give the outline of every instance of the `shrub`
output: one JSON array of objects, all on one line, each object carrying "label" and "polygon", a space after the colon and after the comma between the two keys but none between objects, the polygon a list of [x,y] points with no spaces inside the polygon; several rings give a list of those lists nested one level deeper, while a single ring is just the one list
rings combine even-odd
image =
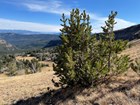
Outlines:
[{"label": "shrub", "polygon": [[31,61],[27,60],[22,60],[20,61],[22,64],[23,65],[22,68],[25,69],[25,73],[27,74],[34,73],[41,71],[41,67],[44,66],[37,61],[39,60],[33,59]]},{"label": "shrub", "polygon": [[16,65],[16,61],[15,56],[11,55],[5,55],[1,57],[0,64],[1,68],[0,66],[1,72],[2,73],[4,73],[4,71],[7,75],[12,76],[16,75],[16,69],[17,69]]},{"label": "shrub", "polygon": [[118,53],[124,49],[126,47],[127,43],[126,41],[119,40],[115,40],[113,30],[114,26],[116,23],[114,19],[117,13],[111,12],[111,13],[108,18],[108,19],[105,23],[105,27],[102,27],[104,34],[95,35],[91,35],[92,28],[90,24],[90,19],[89,14],[88,16],[84,10],[81,14],[79,10],[80,9],[73,9],[71,13],[69,18],[66,18],[64,14],[63,13],[62,18],[61,20],[63,24],[61,24],[63,28],[59,31],[61,31],[61,36],[60,36],[62,43],[62,45],[58,47],[58,54],[55,61],[56,65],[54,65],[54,69],[55,73],[60,79],[59,84],[63,86],[63,85],[67,84],[69,86],[79,85],[83,86],[87,86],[96,85],[100,82],[102,82],[111,76],[119,74],[125,71],[128,67],[128,63],[129,59],[128,56],[118,56]]}]

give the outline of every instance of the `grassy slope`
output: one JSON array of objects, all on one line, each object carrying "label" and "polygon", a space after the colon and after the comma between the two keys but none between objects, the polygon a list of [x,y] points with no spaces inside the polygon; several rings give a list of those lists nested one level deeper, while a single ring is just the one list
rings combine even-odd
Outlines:
[{"label": "grassy slope", "polygon": [[[131,70],[129,70],[129,72],[122,76],[112,78],[110,84],[100,86],[95,89],[94,88],[86,89],[75,88],[71,89],[64,89],[55,91],[57,94],[53,96],[51,101],[55,104],[66,105],[72,105],[76,103],[78,104],[76,105],[84,105],[82,104],[89,105],[94,105],[92,104],[99,105],[94,103],[98,103],[101,105],[110,105],[108,104],[117,105],[139,105],[140,101],[140,78],[136,73]],[[40,105],[46,105],[48,102],[48,97],[41,95],[47,92],[47,87],[55,88],[52,83],[51,80],[52,79],[54,75],[53,74],[52,67],[46,69],[44,68],[43,72],[38,73],[34,74],[20,76],[12,77],[3,77],[3,75],[0,79],[0,104],[10,104],[22,99],[26,100],[21,104],[20,102],[20,105],[38,105],[40,102]],[[124,51],[123,54],[130,54],[130,56],[133,59],[137,57],[140,57],[140,40],[139,41],[135,41],[131,42],[133,43],[131,48]],[[48,72],[47,69],[52,69]],[[30,98],[32,97],[38,97],[36,98]]]},{"label": "grassy slope", "polygon": [[[42,93],[46,92],[48,87],[54,88],[52,87],[54,87],[51,81],[52,77],[53,79],[53,74],[52,67],[45,67],[47,68],[43,68],[42,72],[34,74],[25,75],[12,77],[5,77],[4,75],[0,75],[0,105],[7,104],[8,104],[8,105],[17,101],[21,99],[27,99],[27,98],[40,95]],[[49,62],[49,66],[50,65],[53,63]]]},{"label": "grassy slope", "polygon": [[[130,69],[128,72],[123,75],[117,77],[113,77],[109,84],[105,85],[99,86],[96,88],[82,89],[76,88],[70,89],[57,97],[57,96],[52,99],[55,103],[55,104],[64,105],[74,105],[75,103],[78,105],[140,105],[140,77],[135,72]],[[135,40],[130,42],[132,46],[121,53],[124,54],[128,54],[132,60],[137,59],[135,58],[140,58],[140,38],[139,40]],[[58,98],[60,97],[64,97],[62,99]]]},{"label": "grassy slope", "polygon": [[[139,105],[140,101],[140,77],[138,77],[138,75],[131,71],[124,76],[116,77],[115,77],[110,80],[109,84],[105,85],[104,84],[95,88],[83,89],[79,88],[67,89],[64,93],[60,92],[62,93],[58,96],[54,96],[52,99],[52,102],[58,105],[76,105],[74,104],[81,105]],[[45,101],[44,104],[42,105],[45,105]],[[62,98],[59,98],[60,96]]]},{"label": "grassy slope", "polygon": [[140,39],[136,40],[134,40],[130,42],[130,43],[132,47],[130,47],[130,48],[125,50],[123,53],[124,54],[129,54],[130,58],[134,60],[136,58],[140,58]]}]

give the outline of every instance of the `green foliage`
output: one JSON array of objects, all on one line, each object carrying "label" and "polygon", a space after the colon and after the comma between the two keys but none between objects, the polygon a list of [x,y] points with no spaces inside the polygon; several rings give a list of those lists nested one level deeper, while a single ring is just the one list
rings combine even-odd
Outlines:
[{"label": "green foliage", "polygon": [[30,51],[25,52],[22,56],[26,56],[24,57],[28,56],[35,57],[40,61],[42,61],[53,60],[55,57],[55,53],[54,52],[55,48],[46,48],[42,49]]},{"label": "green foliage", "polygon": [[132,63],[131,64],[131,68],[137,73],[138,73],[139,76],[140,74],[140,58],[139,58],[135,59],[136,60]]},{"label": "green foliage", "polygon": [[11,55],[4,55],[6,56],[2,56],[0,61],[0,65],[1,67],[0,68],[1,72],[6,72],[7,75],[11,76],[16,75],[16,69],[17,69],[16,65],[16,61],[15,56]]},{"label": "green foliage", "polygon": [[64,14],[63,13],[62,18],[61,20],[63,24],[61,24],[63,28],[59,31],[61,31],[61,36],[60,36],[62,43],[62,45],[58,47],[58,54],[55,63],[57,64],[55,65],[54,66],[54,70],[57,76],[60,77],[60,84],[63,85],[67,84],[69,86],[77,85],[86,86],[96,85],[100,82],[105,80],[110,77],[110,76],[119,74],[125,71],[128,67],[128,63],[129,59],[128,56],[118,56],[119,51],[120,52],[126,47],[127,43],[126,41],[119,40],[115,41],[113,30],[114,26],[116,23],[114,19],[117,14],[116,12],[111,12],[111,13],[108,18],[108,19],[105,23],[105,27],[102,27],[104,34],[103,34],[96,36],[97,35],[92,36],[91,34],[92,28],[90,24],[90,20],[89,15],[88,16],[84,10],[81,14],[78,9],[73,9],[71,13],[69,18],[66,18]]},{"label": "green foliage", "polygon": [[[100,28],[104,29],[103,30],[104,34],[100,35],[99,38],[98,43],[99,41],[98,47],[99,45],[99,49],[97,49],[99,58],[101,61],[98,62],[101,62],[102,61],[102,67],[104,67],[106,73],[105,74],[105,75],[109,74],[109,76],[111,71],[113,75],[114,74],[118,74],[123,72],[128,69],[129,66],[128,63],[130,59],[129,58],[127,55],[118,56],[118,52],[119,53],[127,47],[127,41],[119,40],[115,40],[115,36],[113,31],[114,27],[115,23],[116,25],[115,18],[117,14],[117,12],[110,12],[112,13],[108,16],[108,20],[106,21],[105,22],[105,26]],[[98,69],[98,66],[97,67]]]},{"label": "green foliage", "polygon": [[41,71],[41,67],[42,67],[44,66],[37,61],[39,60],[33,59],[31,61],[27,60],[21,60],[20,62],[22,66],[22,68],[26,69],[25,70],[25,74],[29,74],[34,73]]},{"label": "green foliage", "polygon": [[41,67],[47,66],[49,65],[39,63],[39,61],[35,59],[30,60],[32,61],[26,60],[22,60],[18,61],[14,58],[16,57],[12,55],[4,55],[6,56],[2,56],[0,60],[0,73],[4,73],[8,75],[9,76],[14,76],[21,72],[21,71],[25,71],[25,74],[29,74],[34,73],[41,71]]}]

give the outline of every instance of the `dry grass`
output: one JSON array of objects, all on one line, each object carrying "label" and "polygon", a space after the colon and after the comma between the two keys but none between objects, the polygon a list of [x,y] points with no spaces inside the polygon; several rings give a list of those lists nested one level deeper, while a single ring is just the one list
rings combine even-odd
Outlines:
[{"label": "dry grass", "polygon": [[[55,64],[51,61],[39,61],[39,63],[48,65],[48,67],[43,67],[42,66],[41,71],[48,71],[53,70],[53,64]],[[33,59],[38,59],[35,57],[26,57],[18,56],[17,55],[16,60],[29,60],[29,61]],[[20,73],[23,74],[25,73]],[[24,72],[24,71],[23,70],[23,72]]]},{"label": "dry grass", "polygon": [[54,63],[51,61],[39,61],[39,63],[46,64],[50,67],[52,67]]},{"label": "dry grass", "polygon": [[132,60],[137,59],[135,58],[140,58],[140,38],[139,40],[135,40],[131,42],[130,41],[131,47],[127,49],[125,51],[124,50],[122,54],[128,54]]},{"label": "dry grass", "polygon": [[[140,77],[134,72],[130,70],[128,72],[122,76],[118,77],[113,77],[109,82],[99,86],[95,88],[96,87],[85,89],[83,89],[79,87],[69,88],[64,91],[65,90],[61,90],[61,92],[58,91],[58,94],[60,95],[55,94],[54,96],[51,100],[52,104],[59,105],[140,105]],[[43,101],[41,105],[49,105],[47,102]],[[35,105],[37,105],[36,103]],[[46,99],[47,101],[47,98]]]},{"label": "dry grass", "polygon": [[13,103],[21,99],[26,99],[34,96],[34,97],[39,95],[48,91],[47,89],[48,87],[53,88],[54,88],[53,84],[52,84],[51,80],[54,76],[53,75],[54,72],[51,70],[52,71],[48,71],[47,69],[42,72],[34,74],[25,75],[12,77],[2,78],[0,78],[0,105],[6,104],[8,105]]},{"label": "dry grass", "polygon": [[[75,87],[77,88],[72,88],[64,90],[66,91],[61,90],[61,92],[58,91],[59,95],[55,94],[53,98],[50,100],[53,104],[60,105],[140,105],[140,77],[133,70],[129,69],[128,72],[120,76],[116,77],[112,77],[112,80],[109,81],[108,84],[104,84],[95,88],[83,89]],[[131,42],[132,46],[132,47],[125,50],[122,54],[128,54],[132,60],[133,60],[140,57],[140,40],[138,40]],[[42,102],[43,104],[41,105],[45,105],[48,104],[48,103],[44,101]]]},{"label": "dry grass", "polygon": [[42,67],[41,70],[42,72],[47,71],[53,71],[53,65],[54,63],[50,61],[39,61],[39,63],[48,65],[48,67]]},{"label": "dry grass", "polygon": [[28,57],[18,56],[17,55],[16,60],[29,60],[36,59],[36,57]]},{"label": "dry grass", "polygon": [[[95,88],[84,89],[75,87],[68,89],[59,89],[55,91],[53,96],[50,99],[50,96],[42,95],[43,93],[50,94],[45,92],[49,91],[47,90],[47,86],[53,89],[55,89],[51,80],[54,77],[52,69],[52,62],[39,62],[42,63],[47,64],[50,66],[42,68],[42,72],[34,74],[26,75],[11,77],[6,77],[4,76],[0,78],[0,105],[7,104],[12,104],[18,101],[19,100],[26,100],[20,105],[50,105],[50,103],[52,103],[58,105],[140,105],[140,78],[135,72],[130,69],[127,73],[121,76],[117,77],[112,77],[112,80],[110,80],[109,84],[106,85],[104,84]],[[132,59],[134,59],[138,57],[140,57],[140,40],[138,41],[134,41],[131,48],[125,50],[122,54],[129,54]],[[34,58],[28,57],[18,57],[15,59],[26,59],[30,60]],[[30,98],[32,97],[40,97],[40,100],[39,100],[35,98]]]},{"label": "dry grass", "polygon": [[5,78],[9,77],[5,74],[0,74],[0,80],[4,78]]}]

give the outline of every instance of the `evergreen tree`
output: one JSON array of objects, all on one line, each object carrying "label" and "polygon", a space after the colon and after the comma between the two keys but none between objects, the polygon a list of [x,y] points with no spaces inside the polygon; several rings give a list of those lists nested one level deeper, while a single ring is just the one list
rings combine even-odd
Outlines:
[{"label": "evergreen tree", "polygon": [[98,37],[95,35],[91,35],[92,28],[90,24],[90,20],[89,15],[88,16],[84,10],[81,14],[79,10],[80,9],[73,9],[71,13],[69,18],[66,18],[64,14],[63,13],[62,18],[61,20],[63,24],[61,24],[63,28],[59,31],[61,31],[61,35],[60,37],[62,41],[62,45],[58,47],[58,53],[57,58],[55,61],[56,65],[54,65],[54,70],[57,76],[60,77],[60,84],[64,85],[65,83],[69,86],[78,85],[76,84],[83,86],[89,86],[98,84],[101,81],[110,75],[115,75],[120,73],[124,71],[128,68],[128,62],[129,58],[126,56],[120,56],[120,58],[117,54],[125,48],[127,43],[121,40],[115,41],[113,30],[114,26],[116,23],[114,19],[117,13],[115,12],[116,13],[111,12],[108,19],[105,23],[106,23],[106,27],[102,27],[104,34],[99,35]]},{"label": "evergreen tree", "polygon": [[[70,19],[66,18],[65,17],[63,13],[61,21],[64,23],[62,24],[63,28],[61,30],[62,33],[60,37],[62,41],[62,45],[59,47],[58,52],[59,53],[57,57],[57,66],[54,67],[55,72],[60,76],[60,81],[65,84],[73,85],[78,83],[81,84],[88,84],[90,72],[88,71],[91,70],[92,65],[90,59],[90,48],[89,50],[91,35],[91,26],[89,20],[89,15],[86,15],[86,12],[80,13],[78,9],[75,10],[73,9],[70,16]],[[85,74],[87,75],[84,75]]]},{"label": "evergreen tree", "polygon": [[119,53],[126,48],[127,44],[127,41],[119,40],[115,40],[115,35],[113,31],[114,29],[114,25],[118,22],[115,22],[115,18],[117,14],[117,12],[110,12],[112,13],[108,16],[108,20],[106,21],[105,22],[105,26],[100,28],[104,29],[103,30],[104,34],[100,35],[99,46],[100,46],[98,52],[99,50],[99,56],[102,60],[99,61],[104,61],[103,64],[103,65],[107,65],[101,67],[105,67],[105,72],[106,70],[107,74],[112,75],[110,74],[115,75],[116,75],[121,73],[128,69],[129,65],[128,63],[129,61],[129,57],[126,55],[122,55],[118,56],[118,52]]}]

